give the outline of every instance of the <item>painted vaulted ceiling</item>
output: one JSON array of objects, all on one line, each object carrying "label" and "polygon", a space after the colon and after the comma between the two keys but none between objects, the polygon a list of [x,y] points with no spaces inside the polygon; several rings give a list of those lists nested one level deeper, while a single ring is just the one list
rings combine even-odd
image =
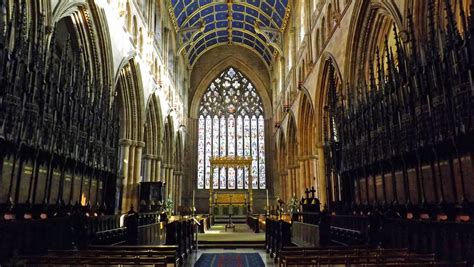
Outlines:
[{"label": "painted vaulted ceiling", "polygon": [[274,55],[281,40],[280,36],[286,26],[289,14],[288,0],[168,0],[169,8],[180,42],[180,53],[184,51],[188,57],[190,66],[194,64],[203,53],[219,45],[239,45],[250,48],[258,53],[267,65],[271,65]]}]

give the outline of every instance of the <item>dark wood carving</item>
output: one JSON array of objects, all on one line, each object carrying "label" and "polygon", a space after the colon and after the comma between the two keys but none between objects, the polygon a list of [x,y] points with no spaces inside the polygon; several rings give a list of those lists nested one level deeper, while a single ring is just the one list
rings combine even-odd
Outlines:
[{"label": "dark wood carving", "polygon": [[[72,207],[77,204],[89,207],[89,213],[112,213],[115,205],[115,183],[117,176],[118,136],[119,122],[116,101],[110,85],[88,67],[91,59],[86,56],[80,46],[71,37],[57,36],[57,25],[46,25],[44,15],[40,12],[34,16],[29,15],[33,3],[25,0],[14,1],[13,18],[7,22],[0,11],[0,173],[0,213],[2,217],[21,219],[25,217],[33,219],[63,216],[72,212]],[[4,1],[0,1],[3,11]]]}]

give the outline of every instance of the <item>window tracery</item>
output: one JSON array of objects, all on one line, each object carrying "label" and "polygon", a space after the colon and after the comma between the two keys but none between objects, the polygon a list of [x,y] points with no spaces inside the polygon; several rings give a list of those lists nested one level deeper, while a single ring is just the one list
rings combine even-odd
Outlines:
[{"label": "window tracery", "polygon": [[213,189],[247,189],[250,173],[252,177],[252,189],[262,189],[266,188],[265,169],[265,161],[264,118],[263,105],[261,99],[252,83],[237,70],[231,67],[220,74],[210,85],[201,100],[198,123],[198,156],[197,183],[198,189],[209,189],[211,172],[209,160],[210,156],[252,156],[253,160],[251,172],[235,168],[218,168],[214,169]]}]

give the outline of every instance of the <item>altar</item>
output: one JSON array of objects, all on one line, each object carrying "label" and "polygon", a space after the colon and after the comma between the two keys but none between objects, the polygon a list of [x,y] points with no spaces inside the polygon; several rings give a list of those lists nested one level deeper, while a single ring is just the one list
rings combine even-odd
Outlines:
[{"label": "altar", "polygon": [[[209,193],[209,213],[212,215],[244,215],[252,213],[253,207],[253,198],[252,183],[249,182],[248,186],[248,190],[214,190],[212,186],[210,186]],[[241,168],[246,168],[249,174],[248,181],[252,180],[251,173],[252,157],[226,156],[224,157],[210,157],[211,176],[210,174],[211,179],[210,184],[213,185],[214,173],[214,168],[224,167]]]},{"label": "altar", "polygon": [[230,194],[228,190],[224,191],[219,191],[215,190],[213,198],[214,202],[214,207],[213,214],[219,216],[224,216],[229,215],[238,216],[247,215],[247,207],[249,206],[248,197],[248,192],[243,190],[238,190],[231,192]]}]

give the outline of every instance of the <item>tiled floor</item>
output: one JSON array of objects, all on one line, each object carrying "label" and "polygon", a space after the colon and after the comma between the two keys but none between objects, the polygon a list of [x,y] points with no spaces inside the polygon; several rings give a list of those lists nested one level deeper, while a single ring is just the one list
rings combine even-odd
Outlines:
[{"label": "tiled floor", "polygon": [[193,253],[189,255],[188,256],[184,261],[184,267],[190,267],[194,266],[194,264],[199,258],[203,253],[253,253],[258,252],[262,258],[262,259],[267,267],[271,267],[275,266],[275,265],[272,258],[267,254],[265,250],[261,249],[200,249],[197,251],[193,251]]}]

